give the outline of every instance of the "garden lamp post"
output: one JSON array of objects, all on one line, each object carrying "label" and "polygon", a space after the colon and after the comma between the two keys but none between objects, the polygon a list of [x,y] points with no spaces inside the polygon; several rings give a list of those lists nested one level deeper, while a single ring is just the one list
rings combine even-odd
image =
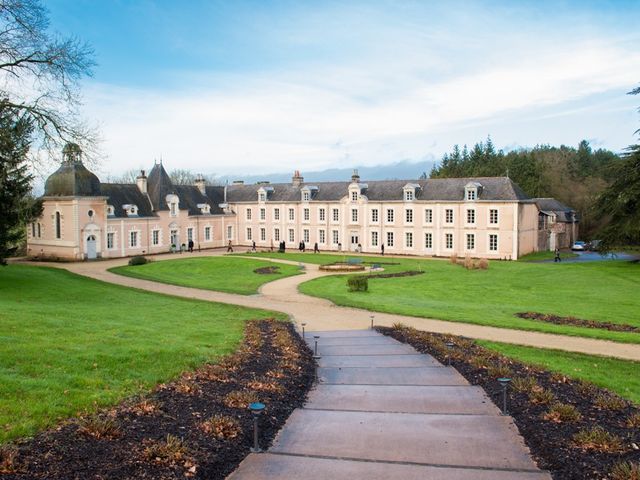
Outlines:
[{"label": "garden lamp post", "polygon": [[265,407],[264,403],[257,402],[249,404],[249,408],[253,416],[254,438],[254,443],[253,447],[249,450],[253,453],[261,453],[262,451],[259,446],[258,435],[258,417]]},{"label": "garden lamp post", "polygon": [[302,331],[303,341],[305,338],[305,329],[306,323],[302,322],[304,323],[301,323]]},{"label": "garden lamp post", "polygon": [[322,357],[318,355],[314,355],[313,357],[315,365],[315,379],[316,383],[319,383],[319,376],[318,374],[319,362],[321,358]]},{"label": "garden lamp post", "polygon": [[314,355],[318,356],[318,339],[321,337],[318,335],[314,335]]},{"label": "garden lamp post", "polygon": [[374,321],[375,315],[370,315],[371,323],[371,329],[375,328],[374,327]]},{"label": "garden lamp post", "polygon": [[503,416],[508,414],[507,409],[507,390],[508,386],[512,379],[503,377],[504,378],[498,378],[498,381],[502,388],[503,396],[503,407],[502,412]]},{"label": "garden lamp post", "polygon": [[455,346],[456,345],[452,342],[447,342],[446,345],[448,349],[447,361],[447,365],[450,366],[451,366],[451,354],[452,350]]}]

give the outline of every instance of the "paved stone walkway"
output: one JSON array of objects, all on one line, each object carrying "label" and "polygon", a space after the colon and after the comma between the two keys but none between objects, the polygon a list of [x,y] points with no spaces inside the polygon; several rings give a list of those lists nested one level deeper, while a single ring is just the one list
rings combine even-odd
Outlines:
[{"label": "paved stone walkway", "polygon": [[[286,313],[299,325],[305,322],[308,330],[336,330],[369,328],[372,314],[376,325],[389,326],[399,322],[422,330],[466,336],[472,338],[496,341],[545,348],[550,348],[640,361],[640,345],[619,343],[609,341],[502,328],[367,311],[361,309],[337,306],[328,300],[303,295],[297,291],[298,284],[332,273],[322,272],[315,264],[305,264],[305,273],[264,284],[259,295],[245,296],[170,285],[111,274],[107,269],[127,263],[128,259],[117,259],[108,261],[61,264],[47,264],[59,268],[65,268],[73,272],[100,280],[136,288],[183,297],[273,310]],[[155,261],[192,256],[187,254],[154,256]],[[194,256],[222,255],[222,250],[198,252]],[[299,264],[281,260],[270,260],[276,262]]]},{"label": "paved stone walkway", "polygon": [[480,387],[471,386],[455,369],[442,365],[430,356],[418,353],[411,347],[371,330],[307,332],[307,340],[314,349],[314,335],[318,335],[319,383],[311,392],[305,407],[295,410],[267,452],[249,455],[228,479],[233,480],[305,479],[372,480],[382,479],[481,480],[550,480],[550,476],[537,468],[510,417],[501,415]]}]

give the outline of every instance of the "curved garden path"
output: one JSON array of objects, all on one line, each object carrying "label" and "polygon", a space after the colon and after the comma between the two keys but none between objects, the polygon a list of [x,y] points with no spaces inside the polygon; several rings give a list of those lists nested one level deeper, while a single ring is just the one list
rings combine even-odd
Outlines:
[{"label": "curved garden path", "polygon": [[[263,285],[258,295],[246,296],[171,285],[117,275],[107,271],[111,267],[127,264],[128,258],[95,262],[87,262],[63,264],[46,264],[99,280],[154,292],[189,298],[279,311],[288,314],[299,326],[305,322],[307,331],[362,329],[370,327],[372,314],[375,324],[387,326],[400,322],[422,330],[459,335],[475,338],[543,348],[549,348],[640,361],[640,345],[620,343],[610,341],[518,330],[503,329],[494,327],[368,311],[355,308],[337,306],[330,301],[301,294],[297,288],[299,284],[331,273],[321,272],[318,265],[304,264],[304,273],[271,282]],[[159,261],[192,255],[188,254],[174,254],[154,257]],[[222,255],[223,251],[198,252],[192,256]],[[263,258],[267,261],[298,264],[292,261]],[[252,254],[253,259],[260,255]]]}]

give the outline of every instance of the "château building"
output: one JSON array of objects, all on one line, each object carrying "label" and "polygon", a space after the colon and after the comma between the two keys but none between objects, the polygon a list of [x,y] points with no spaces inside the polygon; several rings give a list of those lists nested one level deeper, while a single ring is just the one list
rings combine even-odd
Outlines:
[{"label": "ch\u00e2teau building", "polygon": [[[310,249],[316,242],[322,251],[356,251],[380,253],[384,245],[384,253],[429,256],[466,256],[499,259],[514,259],[537,250],[568,247],[575,239],[577,219],[573,211],[552,199],[531,199],[508,177],[459,178],[414,180],[362,181],[356,171],[349,181],[306,182],[297,170],[289,184],[264,182],[250,185],[239,182],[224,186],[207,185],[202,177],[197,178],[194,185],[174,185],[161,163],[156,163],[148,175],[142,170],[135,184],[103,183],[82,164],[80,147],[69,143],[63,151],[62,165],[46,180],[42,216],[28,227],[28,255],[32,257],[76,260],[120,257],[168,252],[186,246],[191,239],[196,250],[223,247],[230,242],[235,246],[249,247],[255,242],[257,249],[269,249],[284,241],[288,249],[298,247],[301,241]],[[570,224],[565,228],[549,228],[554,223]],[[562,213],[551,211],[552,207],[565,209]]]}]

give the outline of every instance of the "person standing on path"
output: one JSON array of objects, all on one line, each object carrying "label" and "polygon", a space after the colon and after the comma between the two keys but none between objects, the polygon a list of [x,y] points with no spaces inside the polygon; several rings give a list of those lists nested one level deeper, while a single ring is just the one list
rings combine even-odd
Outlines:
[{"label": "person standing on path", "polygon": [[561,262],[560,251],[557,247],[555,250],[554,263],[559,262]]},{"label": "person standing on path", "polygon": [[188,243],[188,249],[190,253],[193,253],[194,245],[194,244],[193,240],[189,240]]},{"label": "person standing on path", "polygon": [[319,253],[319,247],[317,241],[314,245],[314,253]]},{"label": "person standing on path", "polygon": [[252,241],[252,246],[251,251],[255,253],[256,251],[256,245],[255,241]]},{"label": "person standing on path", "polygon": [[227,249],[227,253],[232,252],[233,252],[233,249],[231,240],[229,240],[228,243]]},{"label": "person standing on path", "polygon": [[384,251],[385,249],[384,244],[381,244],[381,255],[384,256]]}]

